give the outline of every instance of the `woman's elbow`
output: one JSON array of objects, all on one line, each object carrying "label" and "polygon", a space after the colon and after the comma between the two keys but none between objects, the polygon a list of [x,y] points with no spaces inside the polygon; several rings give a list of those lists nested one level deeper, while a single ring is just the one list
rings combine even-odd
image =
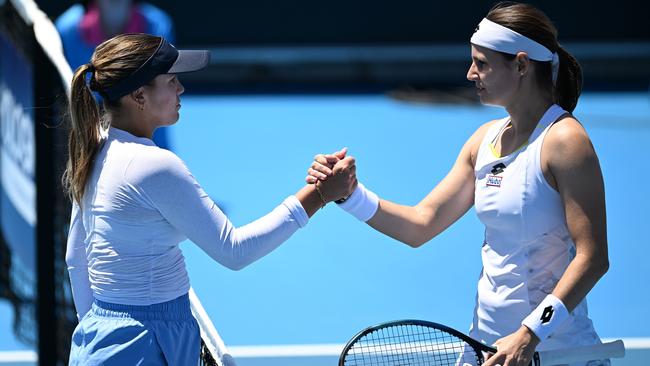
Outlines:
[{"label": "woman's elbow", "polygon": [[239,271],[245,268],[250,263],[246,263],[240,260],[234,259],[232,259],[232,260],[220,263],[223,265],[227,268],[233,271]]},{"label": "woman's elbow", "polygon": [[220,242],[213,245],[208,245],[206,246],[215,249],[207,252],[214,261],[233,271],[240,271],[251,263],[251,261],[247,259],[243,251],[242,243],[235,230],[231,230]]},{"label": "woman's elbow", "polygon": [[607,256],[604,256],[598,260],[596,265],[595,266],[595,271],[599,274],[599,278],[603,276],[608,272],[610,264]]},{"label": "woman's elbow", "polygon": [[602,277],[609,269],[610,265],[608,255],[606,248],[606,244],[601,246],[604,250],[598,250],[592,257],[594,263],[595,271]]},{"label": "woman's elbow", "polygon": [[418,248],[422,246],[430,240],[432,238],[421,236],[412,236],[414,237],[405,238],[402,242],[414,249]]},{"label": "woman's elbow", "polygon": [[412,224],[406,231],[410,233],[403,242],[413,248],[419,248],[432,239],[439,233],[434,227],[433,223],[434,221],[435,213],[426,210],[418,206],[415,206],[415,211],[417,215],[413,221],[412,219]]},{"label": "woman's elbow", "polygon": [[402,241],[413,248],[418,248],[422,246],[431,240],[438,235],[439,231],[432,231],[429,225],[424,224],[415,230],[413,230],[412,235],[410,235]]},{"label": "woman's elbow", "polygon": [[87,261],[86,257],[82,255],[82,253],[68,251],[65,256],[65,261],[68,271],[76,270],[77,269],[87,267]]},{"label": "woman's elbow", "polygon": [[229,269],[235,271],[239,271],[245,268],[256,260],[252,258],[248,257],[236,251],[228,256],[227,259],[219,261],[223,265]]},{"label": "woman's elbow", "polygon": [[610,264],[608,258],[606,254],[592,254],[587,262],[588,267],[588,271],[598,278],[600,278],[606,274],[609,269]]}]

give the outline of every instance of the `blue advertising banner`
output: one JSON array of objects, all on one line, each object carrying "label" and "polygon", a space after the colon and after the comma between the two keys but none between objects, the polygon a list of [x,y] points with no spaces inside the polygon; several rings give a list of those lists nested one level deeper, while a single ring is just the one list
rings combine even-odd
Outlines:
[{"label": "blue advertising banner", "polygon": [[28,299],[35,295],[36,262],[36,190],[35,177],[36,153],[33,102],[34,98],[33,71],[31,63],[12,42],[0,33],[0,231],[12,254],[12,273],[15,289]]}]

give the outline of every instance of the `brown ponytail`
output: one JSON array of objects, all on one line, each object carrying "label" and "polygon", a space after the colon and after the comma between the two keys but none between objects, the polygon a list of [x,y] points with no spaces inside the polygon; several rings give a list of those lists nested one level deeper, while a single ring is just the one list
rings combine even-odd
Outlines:
[{"label": "brown ponytail", "polygon": [[536,62],[536,79],[542,88],[548,88],[553,91],[554,101],[564,109],[571,112],[575,109],[582,89],[582,70],[577,60],[558,44],[557,30],[549,18],[540,10],[529,4],[510,2],[500,2],[493,7],[486,16],[487,19],[513,30],[539,43],[547,48],[552,52],[558,53],[560,63],[556,82],[554,87],[552,81],[552,70],[550,62]]},{"label": "brown ponytail", "polygon": [[581,93],[583,80],[581,67],[577,60],[569,53],[565,49],[558,45],[557,53],[558,53],[560,62],[557,80],[555,87],[555,102],[567,111],[572,112],[575,108],[578,102],[578,99]]},{"label": "brown ponytail", "polygon": [[[117,83],[130,75],[136,70],[153,54],[160,43],[160,37],[144,34],[123,34],[108,40],[97,46],[89,64],[82,65],[76,71],[72,81],[69,111],[71,123],[71,129],[69,137],[69,156],[66,169],[63,176],[63,185],[74,201],[80,204],[84,194],[86,185],[92,169],[95,157],[101,145],[101,134],[102,128],[107,128],[111,121],[104,121],[96,101],[91,91],[98,92],[101,96],[105,97],[103,90]],[[104,98],[103,109],[110,111],[120,108],[120,101],[110,101]],[[89,73],[91,73],[88,87],[86,80]]]},{"label": "brown ponytail", "polygon": [[76,71],[72,81],[69,113],[71,121],[71,129],[69,137],[69,157],[65,173],[63,178],[64,186],[76,202],[80,204],[85,190],[85,185],[89,177],[95,155],[100,145],[101,137],[100,115],[97,103],[89,87],[86,83],[87,74],[94,71],[92,64],[86,64],[79,67]]}]

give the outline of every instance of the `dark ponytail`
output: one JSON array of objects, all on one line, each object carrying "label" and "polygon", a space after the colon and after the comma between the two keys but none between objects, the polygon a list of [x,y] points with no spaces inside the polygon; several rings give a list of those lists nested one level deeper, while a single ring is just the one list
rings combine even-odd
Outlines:
[{"label": "dark ponytail", "polygon": [[583,80],[581,67],[577,60],[569,53],[565,49],[558,45],[557,51],[560,62],[554,95],[555,103],[559,105],[564,109],[570,112],[574,110],[578,102],[578,99],[581,93]]}]

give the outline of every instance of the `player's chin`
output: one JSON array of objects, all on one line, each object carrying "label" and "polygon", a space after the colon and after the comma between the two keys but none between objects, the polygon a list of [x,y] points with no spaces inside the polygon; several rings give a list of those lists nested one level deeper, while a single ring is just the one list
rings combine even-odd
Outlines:
[{"label": "player's chin", "polygon": [[180,115],[180,113],[179,112],[175,112],[167,118],[165,118],[163,123],[161,124],[164,126],[170,126],[175,124],[178,122]]},{"label": "player's chin", "polygon": [[503,102],[502,104],[498,99],[492,97],[488,94],[481,94],[479,95],[480,99],[480,103],[487,106],[499,106],[499,107],[503,106]]}]

